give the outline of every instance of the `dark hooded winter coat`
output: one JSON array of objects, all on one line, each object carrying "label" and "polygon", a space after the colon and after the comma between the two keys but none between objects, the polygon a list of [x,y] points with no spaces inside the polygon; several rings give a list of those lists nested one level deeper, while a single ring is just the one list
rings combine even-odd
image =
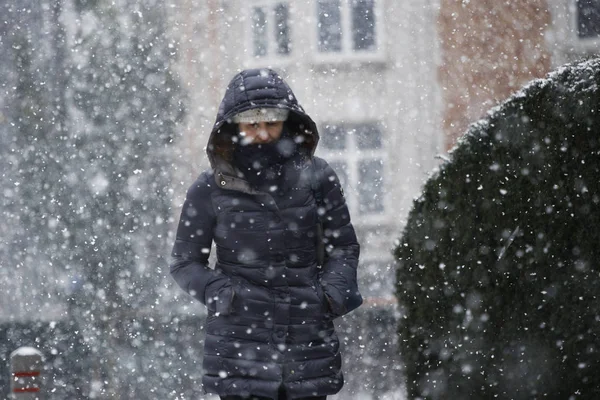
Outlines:
[{"label": "dark hooded winter coat", "polygon": [[[212,168],[202,174],[189,188],[182,212],[172,253],[171,274],[181,287],[208,308],[207,316],[203,384],[206,392],[222,395],[254,395],[276,399],[283,390],[289,399],[338,393],[343,384],[339,341],[334,330],[333,319],[352,311],[363,302],[356,283],[359,246],[338,178],[326,161],[313,156],[319,137],[316,125],[300,106],[288,85],[271,69],[245,70],[234,77],[226,91],[206,149]],[[258,107],[282,107],[290,110],[287,126],[293,133],[302,151],[284,164],[285,178],[280,186],[273,190],[251,186],[232,160],[235,130],[230,118],[236,113]],[[321,236],[326,244],[326,257],[322,267],[317,262],[317,242]],[[214,269],[207,266],[212,241],[216,244],[217,260]],[[318,235],[320,222],[323,234]]]}]

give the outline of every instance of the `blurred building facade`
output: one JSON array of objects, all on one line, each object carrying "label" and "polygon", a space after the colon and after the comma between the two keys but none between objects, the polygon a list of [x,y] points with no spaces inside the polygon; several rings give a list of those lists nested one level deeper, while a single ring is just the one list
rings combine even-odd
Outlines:
[{"label": "blurred building facade", "polygon": [[482,117],[486,111],[506,98],[533,79],[544,77],[549,71],[565,63],[600,55],[600,0],[519,0],[507,2],[488,0],[468,1],[440,0],[438,22],[441,62],[438,66],[438,84],[442,93],[442,110],[446,149],[450,149],[469,124]]}]

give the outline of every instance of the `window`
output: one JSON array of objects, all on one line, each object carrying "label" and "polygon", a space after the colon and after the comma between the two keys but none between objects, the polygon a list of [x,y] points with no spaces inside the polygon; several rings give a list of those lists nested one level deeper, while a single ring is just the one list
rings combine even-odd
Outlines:
[{"label": "window", "polygon": [[267,17],[264,9],[259,7],[255,7],[253,11],[252,28],[253,26],[254,52],[254,56],[259,57],[265,56],[267,53],[268,38],[266,30],[267,24]]},{"label": "window", "polygon": [[378,51],[376,25],[377,21],[376,16],[375,0],[317,0],[318,42],[317,48],[320,53],[331,53],[374,52]]},{"label": "window", "polygon": [[385,179],[384,169],[385,157],[383,143],[382,130],[379,123],[374,122],[352,124],[338,123],[325,124],[321,129],[321,138],[320,151],[337,174],[343,187],[348,205],[354,215],[360,216],[371,215],[382,215],[386,212],[384,187]]},{"label": "window", "polygon": [[583,39],[592,38],[596,38],[600,36],[600,0],[577,0],[577,33],[579,37]]},{"label": "window", "polygon": [[319,51],[323,52],[336,51],[342,51],[342,26],[340,4],[340,0],[320,0],[318,3],[318,7],[319,47]]},{"label": "window", "polygon": [[289,6],[288,2],[276,1],[263,1],[253,4],[251,8],[251,18],[252,56],[256,58],[275,57],[286,56],[290,54],[291,48],[289,17]]},{"label": "window", "polygon": [[375,28],[374,5],[374,0],[352,0],[351,2],[352,28],[353,38],[352,42],[354,50],[363,50],[368,51],[375,48]]},{"label": "window", "polygon": [[383,161],[380,159],[376,159],[372,160],[361,160],[358,165],[359,178],[358,182],[359,208],[359,213],[379,213],[384,210],[383,201]]}]

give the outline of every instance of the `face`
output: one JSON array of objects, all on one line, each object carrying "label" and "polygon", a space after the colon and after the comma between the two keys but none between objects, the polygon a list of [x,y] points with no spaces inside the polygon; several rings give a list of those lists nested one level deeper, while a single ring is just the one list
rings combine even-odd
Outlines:
[{"label": "face", "polygon": [[238,125],[243,144],[256,144],[273,142],[278,140],[282,133],[284,121],[272,121],[270,122],[240,123]]}]

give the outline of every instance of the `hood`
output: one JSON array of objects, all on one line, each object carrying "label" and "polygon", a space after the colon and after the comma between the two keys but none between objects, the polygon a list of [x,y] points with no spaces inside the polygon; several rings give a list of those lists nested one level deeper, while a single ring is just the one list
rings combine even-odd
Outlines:
[{"label": "hood", "polygon": [[285,81],[271,68],[245,70],[235,75],[228,85],[218,111],[216,120],[210,135],[206,151],[213,170],[220,178],[217,182],[225,186],[231,178],[236,181],[239,177],[232,163],[231,157],[234,144],[232,139],[237,133],[237,128],[230,119],[237,113],[256,108],[284,108],[290,111],[286,125],[295,136],[302,136],[302,145],[311,157],[313,155],[319,140],[319,134],[315,123],[305,112],[298,102],[295,95]]}]

